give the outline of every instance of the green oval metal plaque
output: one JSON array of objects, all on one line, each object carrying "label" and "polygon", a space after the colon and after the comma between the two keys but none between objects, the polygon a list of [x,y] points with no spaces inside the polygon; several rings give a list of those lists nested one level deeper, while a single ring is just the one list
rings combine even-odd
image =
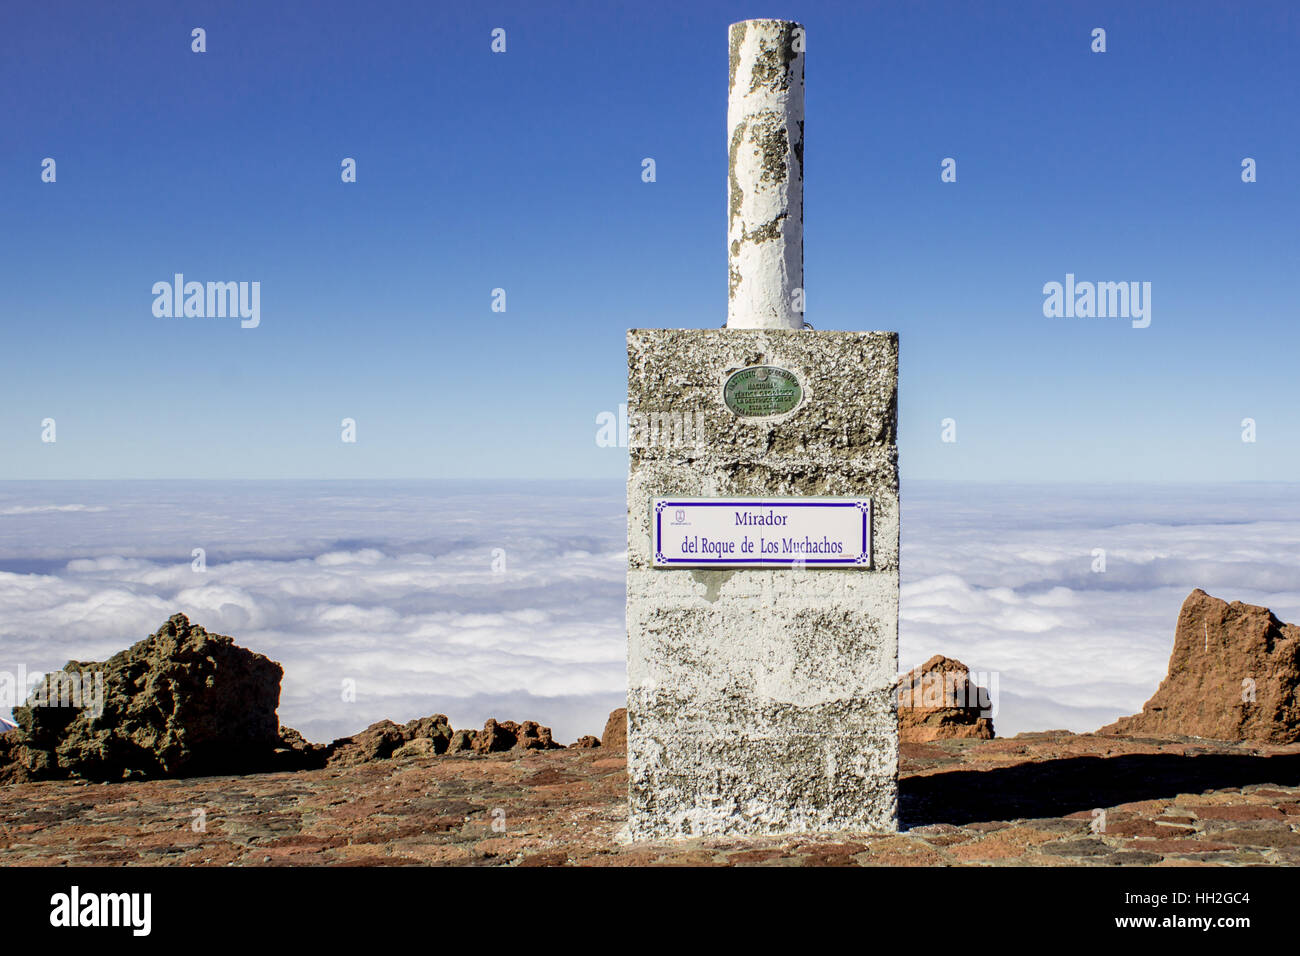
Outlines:
[{"label": "green oval metal plaque", "polygon": [[755,366],[742,369],[730,376],[723,389],[724,402],[733,413],[742,417],[761,417],[783,414],[795,408],[802,399],[802,389],[795,375],[784,369],[773,366]]}]

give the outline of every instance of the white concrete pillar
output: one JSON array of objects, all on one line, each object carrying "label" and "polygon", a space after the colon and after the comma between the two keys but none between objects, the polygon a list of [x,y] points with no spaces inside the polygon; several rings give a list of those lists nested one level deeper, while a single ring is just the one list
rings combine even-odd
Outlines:
[{"label": "white concrete pillar", "polygon": [[728,203],[729,297],[727,327],[745,329],[803,329],[803,168],[805,31],[801,25],[790,21],[760,19],[731,24],[728,112],[727,116],[729,152]]}]

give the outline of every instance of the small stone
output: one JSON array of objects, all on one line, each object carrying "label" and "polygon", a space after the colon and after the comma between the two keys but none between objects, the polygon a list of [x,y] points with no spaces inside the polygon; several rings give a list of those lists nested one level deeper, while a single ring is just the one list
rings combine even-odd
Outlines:
[{"label": "small stone", "polygon": [[537,853],[529,855],[522,855],[518,865],[524,867],[543,867],[562,866],[566,864],[569,858],[568,853],[562,850],[556,850]]},{"label": "small stone", "polygon": [[1104,865],[1117,866],[1149,866],[1159,862],[1164,858],[1160,853],[1145,851],[1122,851],[1098,858],[1097,862]]},{"label": "small stone", "polygon": [[1145,819],[1134,819],[1115,822],[1108,821],[1103,833],[1109,836],[1132,837],[1151,837],[1156,838],[1190,834],[1196,831],[1190,827],[1158,824],[1154,821]]},{"label": "small stone", "polygon": [[1201,820],[1247,821],[1274,820],[1284,820],[1286,815],[1280,810],[1266,805],[1207,806],[1199,809],[1197,814]]},{"label": "small stone", "polygon": [[1278,827],[1279,828],[1243,829],[1228,830],[1215,833],[1214,837],[1217,841],[1237,845],[1265,847],[1293,847],[1300,846],[1300,833]]},{"label": "small stone", "polygon": [[1110,847],[1098,839],[1079,839],[1077,840],[1063,841],[1046,845],[1041,848],[1042,852],[1050,855],[1087,857],[1108,855],[1112,852]]}]

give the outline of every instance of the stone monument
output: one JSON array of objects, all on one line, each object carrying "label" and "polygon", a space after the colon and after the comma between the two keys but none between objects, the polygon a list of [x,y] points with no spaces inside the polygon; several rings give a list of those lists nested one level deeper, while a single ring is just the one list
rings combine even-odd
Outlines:
[{"label": "stone monument", "polygon": [[750,20],[730,27],[728,226],[729,308],[724,329],[632,330],[628,333],[630,445],[627,572],[629,837],[639,839],[724,834],[895,830],[897,814],[897,728],[892,689],[897,673],[899,510],[896,439],[897,333],[816,331],[804,325],[802,241],[804,29],[786,20]]}]

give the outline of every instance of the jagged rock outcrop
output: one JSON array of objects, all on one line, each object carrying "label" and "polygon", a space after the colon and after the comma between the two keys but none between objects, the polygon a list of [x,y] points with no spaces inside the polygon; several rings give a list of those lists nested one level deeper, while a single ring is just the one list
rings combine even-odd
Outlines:
[{"label": "jagged rock outcrop", "polygon": [[919,667],[899,677],[895,687],[898,707],[899,737],[901,742],[921,743],[943,738],[992,739],[995,735],[991,715],[986,715],[990,701],[987,690],[971,683],[967,666],[955,659],[936,654]]},{"label": "jagged rock outcrop", "polygon": [[276,749],[272,763],[272,769],[280,771],[319,769],[325,766],[329,750],[328,746],[311,742],[293,728],[281,727],[279,732],[280,746]]},{"label": "jagged rock outcrop", "polygon": [[74,776],[101,780],[315,769],[326,766],[348,766],[375,760],[438,755],[448,751],[453,732],[444,714],[421,718],[400,726],[386,719],[328,745],[311,743],[293,728],[280,728],[276,714],[282,668],[263,656],[235,645],[232,637],[210,634],[178,613],[155,634],[103,663],[70,662],[60,674],[50,676],[24,708],[15,708],[19,729],[0,736],[0,783]]},{"label": "jagged rock outcrop", "polygon": [[473,751],[478,734],[477,730],[464,729],[454,731],[448,748],[448,753],[457,753]]},{"label": "jagged rock outcrop", "polygon": [[591,735],[585,735],[569,746],[569,749],[591,749],[601,747],[601,742],[599,738]]},{"label": "jagged rock outcrop", "polygon": [[390,720],[383,720],[371,725],[356,735],[337,739],[326,748],[326,763],[331,766],[349,766],[381,759],[400,759],[421,756],[433,756],[447,752],[453,736],[453,731],[446,715],[437,714],[398,725]]},{"label": "jagged rock outcrop", "polygon": [[447,754],[494,753],[516,750],[540,750],[563,749],[563,745],[554,741],[551,730],[533,721],[521,722],[488,720],[483,730],[453,730],[446,715],[437,714],[399,725],[390,720],[377,721],[358,734],[338,739],[326,746],[307,743],[295,731],[285,729],[281,735],[294,734],[301,743],[294,744],[301,766],[286,769],[309,768],[313,766],[347,767],[378,760],[398,760]]},{"label": "jagged rock outcrop", "polygon": [[[386,719],[327,745],[309,742],[297,730],[279,725],[277,715],[282,667],[264,656],[236,645],[231,637],[210,633],[177,613],[154,634],[102,663],[70,661],[62,671],[48,676],[23,707],[13,709],[18,728],[0,732],[0,783],[75,777],[104,781],[148,778],[306,770],[439,755],[563,749],[547,727],[533,721],[487,721],[482,731],[453,729],[445,715],[437,714],[400,725]],[[580,748],[600,747],[603,741],[588,735],[573,745]]]},{"label": "jagged rock outcrop", "polygon": [[625,752],[627,744],[627,708],[619,708],[611,712],[601,738],[601,744],[603,748]]},{"label": "jagged rock outcrop", "polygon": [[551,728],[541,725],[534,721],[523,721],[516,733],[516,745],[517,749],[541,750],[565,749],[565,745],[553,740]]},{"label": "jagged rock outcrop", "polygon": [[477,734],[471,745],[474,752],[481,753],[502,752],[516,749],[533,750],[563,749],[563,745],[553,741],[550,727],[544,727],[533,721],[524,721],[521,725],[511,721],[500,722],[490,718],[485,724],[484,729]]},{"label": "jagged rock outcrop", "polygon": [[20,730],[11,730],[0,734],[0,784],[17,783],[37,779],[31,768],[37,761],[37,757],[25,746],[20,742]]},{"label": "jagged rock outcrop", "polygon": [[1300,741],[1300,626],[1282,622],[1266,608],[1218,599],[1197,588],[1183,601],[1166,677],[1139,714],[1125,717],[1097,731],[1105,734],[1194,736],[1220,740],[1254,740],[1283,744]]},{"label": "jagged rock outcrop", "polygon": [[6,735],[8,763],[0,778],[12,780],[76,777],[98,780],[246,773],[269,769],[282,745],[276,713],[283,671],[279,663],[239,646],[228,636],[212,634],[177,613],[154,634],[101,663],[72,661],[38,685],[25,706],[13,709],[19,729]]}]

